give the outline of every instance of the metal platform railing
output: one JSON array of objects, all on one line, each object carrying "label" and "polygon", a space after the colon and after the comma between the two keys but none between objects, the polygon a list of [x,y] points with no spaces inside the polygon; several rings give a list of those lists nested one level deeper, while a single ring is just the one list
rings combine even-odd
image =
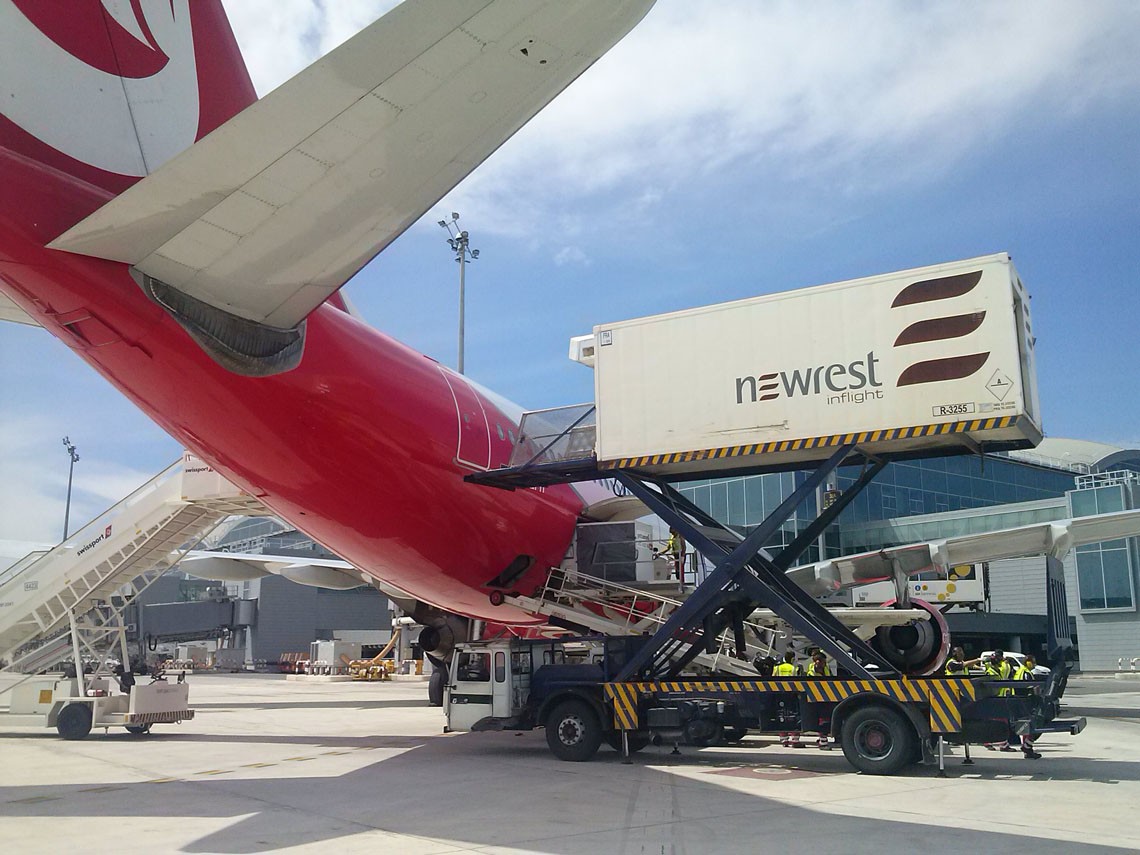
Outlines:
[{"label": "metal platform railing", "polygon": [[[683,598],[668,596],[659,592],[603,579],[574,571],[552,572],[544,586],[534,597],[507,597],[508,601],[538,613],[570,621],[608,635],[639,635],[655,632],[683,602]],[[777,643],[786,636],[783,631],[757,623],[745,622],[750,641],[742,659],[737,657],[732,633],[726,632],[719,636],[716,652],[699,655],[693,664],[703,669],[752,676],[756,673],[750,662],[757,656],[772,656]]]}]

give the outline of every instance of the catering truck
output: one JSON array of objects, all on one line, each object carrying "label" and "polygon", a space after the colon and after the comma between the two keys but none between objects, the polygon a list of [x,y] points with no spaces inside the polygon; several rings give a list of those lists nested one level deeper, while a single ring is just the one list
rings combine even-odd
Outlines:
[{"label": "catering truck", "polygon": [[596,326],[591,334],[571,340],[571,359],[595,368],[596,456],[602,468],[667,466],[673,476],[689,470],[716,471],[740,466],[740,457],[763,456],[765,465],[788,468],[824,458],[834,447],[852,441],[870,455],[918,456],[968,450],[1005,450],[1035,446],[1041,438],[1029,297],[1007,253],[993,255]]},{"label": "catering truck", "polygon": [[[650,634],[621,638],[529,643],[516,639],[457,644],[447,696],[450,730],[545,729],[550,749],[563,760],[586,760],[607,740],[628,754],[651,741],[709,745],[754,733],[808,732],[837,737],[848,760],[863,772],[890,774],[937,751],[941,769],[944,745],[1002,741],[1013,727],[1018,733],[1079,732],[1085,723],[1056,719],[1066,678],[1065,651],[1071,646],[1060,561],[1054,556],[1046,587],[1049,661],[1057,664],[1047,683],[1028,686],[941,673],[950,638],[938,606],[913,598],[910,575],[948,566],[949,547],[882,551],[883,570],[838,572],[833,586],[886,579],[894,586],[894,607],[915,618],[874,627],[871,640],[846,625],[788,572],[891,459],[1029,448],[1041,439],[1028,294],[1007,255],[1001,254],[603,325],[571,341],[571,357],[595,369],[595,404],[525,414],[509,466],[465,476],[468,481],[507,490],[606,479],[674,529],[712,568]],[[791,493],[745,534],[730,529],[675,488],[678,480],[802,469]],[[799,648],[819,648],[831,663],[830,677],[771,677],[770,662],[754,675],[700,658],[727,649],[732,664],[753,661],[749,618],[762,608],[781,620]],[[815,521],[797,521],[792,542],[773,547],[774,535],[821,489]],[[1023,541],[1030,550],[1063,548],[1066,537],[1050,528]],[[858,476],[840,490],[830,478],[842,464],[862,466]]]}]

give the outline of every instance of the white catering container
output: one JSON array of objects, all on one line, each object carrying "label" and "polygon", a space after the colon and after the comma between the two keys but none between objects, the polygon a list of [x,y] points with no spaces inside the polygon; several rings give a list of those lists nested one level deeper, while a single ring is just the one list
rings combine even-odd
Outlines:
[{"label": "white catering container", "polygon": [[571,358],[594,367],[597,414],[597,458],[604,465],[668,468],[671,472],[789,465],[827,458],[838,445],[854,442],[870,454],[907,455],[1032,447],[1041,440],[1029,297],[1006,253],[597,326],[592,335],[571,341]]}]

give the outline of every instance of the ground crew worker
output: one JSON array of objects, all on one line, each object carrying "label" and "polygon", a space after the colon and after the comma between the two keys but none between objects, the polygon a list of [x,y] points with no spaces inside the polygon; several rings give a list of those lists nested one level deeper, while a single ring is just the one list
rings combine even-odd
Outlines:
[{"label": "ground crew worker", "polygon": [[666,557],[672,562],[674,574],[679,581],[683,581],[683,561],[685,549],[685,542],[676,529],[671,527],[669,531],[669,536],[665,545],[657,554]]},{"label": "ground crew worker", "polygon": [[[1010,679],[1011,665],[1006,661],[1003,650],[997,649],[985,663],[985,675],[995,680],[1004,681]],[[999,750],[1005,752],[1012,752],[1017,750],[1010,745],[1010,741],[1007,735],[1007,739],[1001,742],[983,743],[988,750]],[[1000,689],[998,693],[999,697],[1013,694],[1012,690]]]},{"label": "ground crew worker", "polygon": [[[807,677],[818,678],[827,677],[831,676],[827,662],[826,655],[821,651],[817,651],[812,655],[812,660],[808,667],[807,672]],[[821,750],[830,750],[829,737],[828,731],[820,730],[817,745]]]},{"label": "ground crew worker", "polygon": [[784,654],[783,661],[777,665],[773,672],[773,676],[780,678],[785,678],[801,676],[801,668],[795,664],[795,656],[794,652],[789,650]]},{"label": "ground crew worker", "polygon": [[[800,667],[795,664],[795,653],[790,650],[784,654],[783,661],[773,669],[773,678],[792,678],[803,675]],[[785,747],[801,747],[798,732],[780,732],[781,744]]]},{"label": "ground crew worker", "polygon": [[965,660],[965,655],[962,647],[956,645],[953,649],[945,664],[944,674],[948,676],[966,677],[970,667],[979,663],[980,659]]},{"label": "ground crew worker", "polygon": [[807,671],[807,676],[812,677],[826,677],[830,675],[826,660],[826,656],[822,651],[818,651],[813,655]]},{"label": "ground crew worker", "polygon": [[[1022,665],[1017,668],[1013,675],[1013,680],[1019,681],[1036,679],[1033,672],[1037,662],[1033,655],[1027,655]],[[1043,756],[1034,749],[1035,735],[1026,733],[1021,738],[1022,751],[1026,759],[1039,759]]]}]

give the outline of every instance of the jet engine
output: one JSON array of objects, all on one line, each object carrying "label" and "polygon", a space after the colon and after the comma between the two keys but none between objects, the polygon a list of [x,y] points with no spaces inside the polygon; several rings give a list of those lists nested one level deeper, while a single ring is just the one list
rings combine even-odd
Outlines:
[{"label": "jet engine", "polygon": [[[928,612],[930,619],[918,619],[905,624],[877,627],[871,645],[893,665],[906,675],[919,676],[934,674],[942,665],[950,648],[950,634],[944,617],[938,609],[925,601],[912,599],[908,607]],[[883,607],[895,605],[893,601]]]}]

